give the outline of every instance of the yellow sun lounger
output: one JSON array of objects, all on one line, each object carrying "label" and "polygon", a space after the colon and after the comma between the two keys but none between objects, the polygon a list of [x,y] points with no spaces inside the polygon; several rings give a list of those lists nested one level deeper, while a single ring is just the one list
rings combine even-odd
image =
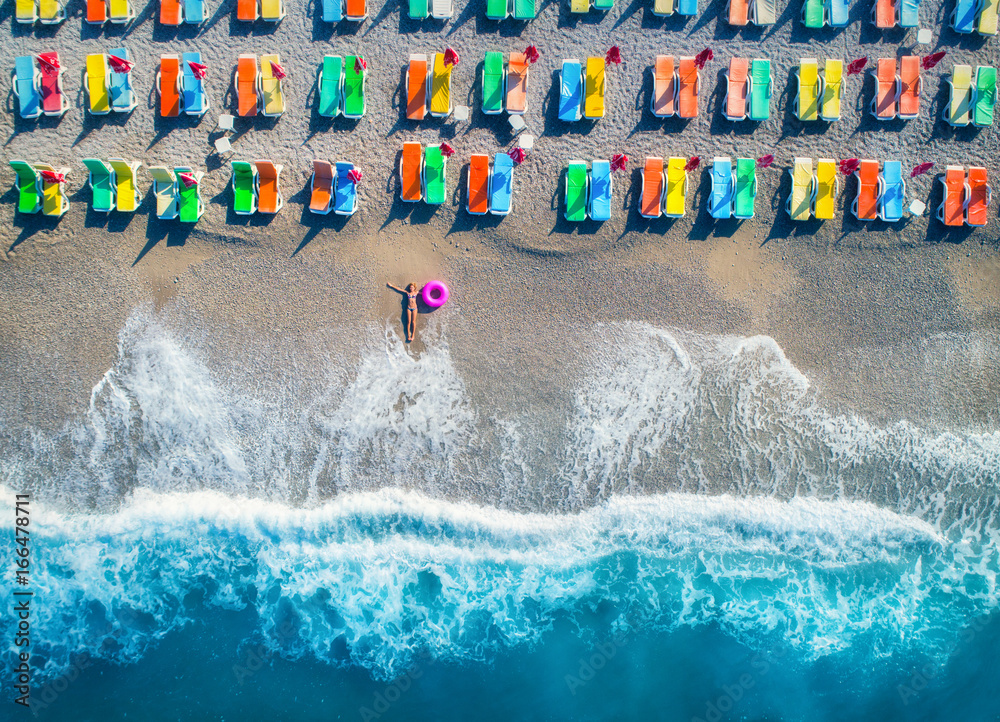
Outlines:
[{"label": "yellow sun lounger", "polygon": [[116,204],[117,210],[127,212],[136,211],[141,201],[141,196],[136,183],[136,173],[141,164],[140,161],[129,162],[120,158],[110,158],[109,162],[115,174],[116,194]]},{"label": "yellow sun lounger", "polygon": [[260,74],[258,78],[258,90],[262,99],[262,114],[269,117],[280,116],[285,112],[286,106],[283,90],[283,81],[275,76],[271,63],[280,64],[280,57],[277,53],[272,55],[262,55],[260,59]]},{"label": "yellow sun lounger", "polygon": [[88,54],[86,61],[86,66],[84,86],[88,96],[90,113],[94,115],[104,115],[111,112],[110,96],[108,87],[109,73],[105,53]]},{"label": "yellow sun lounger", "polygon": [[841,119],[841,108],[843,92],[843,61],[838,59],[827,59],[824,70],[822,98],[819,110],[820,117],[827,122]]},{"label": "yellow sun lounger", "polygon": [[789,170],[792,181],[791,191],[786,206],[786,211],[793,221],[805,221],[811,218],[811,209],[815,193],[813,170],[813,163],[811,158],[794,158],[793,168]]},{"label": "yellow sun lounger", "polygon": [[689,159],[681,157],[670,157],[667,164],[666,178],[667,178],[664,213],[668,217],[681,217],[685,215],[688,186],[687,172],[685,168]]},{"label": "yellow sun lounger", "polygon": [[445,65],[443,53],[434,54],[431,88],[430,114],[434,117],[448,117],[452,111],[452,103],[450,91],[451,72],[454,66]]},{"label": "yellow sun lounger", "polygon": [[59,0],[39,0],[39,21],[43,24],[56,24],[60,23],[65,19],[66,15],[65,9]]},{"label": "yellow sun lounger", "polygon": [[15,5],[15,10],[16,22],[24,24],[32,24],[37,20],[38,16],[37,5],[35,0],[16,0]]},{"label": "yellow sun lounger", "polygon": [[261,0],[260,5],[260,16],[262,20],[269,22],[279,22],[285,17],[286,13],[283,0]]},{"label": "yellow sun lounger", "polygon": [[146,169],[153,180],[153,192],[157,203],[156,214],[159,219],[175,219],[178,215],[177,181],[172,171],[164,166],[151,166]]},{"label": "yellow sun lounger", "polygon": [[954,65],[951,78],[947,80],[950,87],[950,97],[943,114],[944,119],[951,125],[957,127],[967,126],[970,122],[973,103],[972,68],[968,65]]},{"label": "yellow sun lounger", "polygon": [[131,4],[130,0],[109,0],[109,19],[111,23],[120,24],[126,24],[132,21],[136,16],[135,11]]},{"label": "yellow sun lounger", "polygon": [[605,114],[605,75],[606,63],[604,57],[588,57],[585,74],[584,117],[590,119],[602,118]]},{"label": "yellow sun lounger", "polygon": [[[50,181],[41,176],[42,194],[42,215],[53,217],[60,217],[68,211],[70,203],[65,193],[64,183]],[[38,171],[48,171],[66,176],[70,172],[70,168],[61,168],[57,170],[50,165],[42,163],[33,163],[33,167]]]},{"label": "yellow sun lounger", "polygon": [[818,159],[815,178],[816,186],[813,207],[813,214],[818,219],[832,219],[834,215],[836,195],[839,191],[839,179],[836,161],[831,159]]},{"label": "yellow sun lounger", "polygon": [[652,14],[659,16],[669,16],[674,14],[676,7],[676,0],[654,0],[653,5]]},{"label": "yellow sun lounger", "polygon": [[813,121],[818,119],[818,101],[821,91],[821,82],[819,77],[817,60],[813,58],[801,58],[796,72],[798,81],[798,91],[795,98],[794,107],[796,117],[802,121]]}]

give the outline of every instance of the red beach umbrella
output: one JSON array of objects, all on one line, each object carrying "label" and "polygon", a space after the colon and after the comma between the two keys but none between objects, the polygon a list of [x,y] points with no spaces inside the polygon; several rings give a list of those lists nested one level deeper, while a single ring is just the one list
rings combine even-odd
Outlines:
[{"label": "red beach umbrella", "polygon": [[916,165],[912,170],[910,176],[912,178],[925,174],[933,168],[934,164],[933,162],[926,162]]},{"label": "red beach umbrella", "polygon": [[860,162],[858,158],[852,158],[848,159],[842,159],[839,164],[839,168],[842,175],[848,176],[858,170],[860,166]]},{"label": "red beach umbrella", "polygon": [[756,166],[763,169],[769,167],[774,161],[774,154],[768,154],[763,156],[756,159]]},{"label": "red beach umbrella", "polygon": [[279,80],[285,79],[287,77],[287,73],[281,65],[273,61],[270,61],[272,72],[275,78]]},{"label": "red beach umbrella", "polygon": [[351,169],[347,175],[350,180],[356,184],[363,179],[363,172],[357,169]]},{"label": "red beach umbrella", "polygon": [[695,65],[700,69],[704,69],[706,63],[714,58],[714,52],[709,48],[705,48],[696,55],[695,60]]},{"label": "red beach umbrella", "polygon": [[59,60],[57,52],[46,52],[36,55],[40,62],[42,72],[49,74],[58,73],[61,66]]},{"label": "red beach umbrella", "polygon": [[859,74],[863,72],[867,65],[868,60],[867,56],[865,56],[854,60],[849,64],[847,72],[848,76]]},{"label": "red beach umbrella", "polygon": [[198,184],[197,180],[192,173],[178,173],[177,176],[184,184],[186,188],[190,188]]},{"label": "red beach umbrella", "polygon": [[937,65],[947,54],[945,51],[940,51],[924,57],[921,59],[921,65],[922,69],[927,70],[931,69]]},{"label": "red beach umbrella", "polygon": [[523,148],[519,147],[515,147],[506,154],[512,159],[514,163],[518,165],[524,161],[527,156],[527,152]]},{"label": "red beach umbrella", "polygon": [[357,56],[355,62],[355,72],[360,74],[367,69],[367,62],[362,56]]},{"label": "red beach umbrella", "polygon": [[200,79],[206,79],[208,67],[204,64],[192,61],[188,61],[188,65],[189,65],[195,78]]},{"label": "red beach umbrella", "polygon": [[612,155],[610,167],[612,171],[624,170],[629,160],[628,156],[623,153],[617,153]]},{"label": "red beach umbrella", "polygon": [[687,162],[684,169],[686,173],[695,170],[699,167],[700,163],[700,156],[692,156]]},{"label": "red beach umbrella", "polygon": [[454,66],[459,64],[459,57],[456,51],[450,47],[447,47],[444,53],[444,58],[443,58],[445,66]]},{"label": "red beach umbrella", "polygon": [[452,156],[456,152],[455,149],[446,142],[440,144],[440,149],[442,153],[446,158]]},{"label": "red beach umbrella", "polygon": [[134,62],[112,55],[108,55],[108,62],[112,71],[118,74],[127,74],[134,68]]},{"label": "red beach umbrella", "polygon": [[51,183],[64,183],[66,179],[65,174],[47,170],[41,170],[40,174],[45,181]]},{"label": "red beach umbrella", "polygon": [[620,49],[616,44],[607,51],[605,59],[607,64],[621,65],[622,59]]},{"label": "red beach umbrella", "polygon": [[538,61],[540,55],[538,50],[535,45],[530,45],[525,49],[524,54],[526,58],[529,63],[533,64]]}]

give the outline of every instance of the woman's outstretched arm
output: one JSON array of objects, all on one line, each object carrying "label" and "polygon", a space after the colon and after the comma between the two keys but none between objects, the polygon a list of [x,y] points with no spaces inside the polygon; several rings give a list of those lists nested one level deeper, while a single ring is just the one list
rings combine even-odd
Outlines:
[{"label": "woman's outstretched arm", "polygon": [[385,284],[390,288],[401,294],[405,293],[402,289],[390,283]]}]

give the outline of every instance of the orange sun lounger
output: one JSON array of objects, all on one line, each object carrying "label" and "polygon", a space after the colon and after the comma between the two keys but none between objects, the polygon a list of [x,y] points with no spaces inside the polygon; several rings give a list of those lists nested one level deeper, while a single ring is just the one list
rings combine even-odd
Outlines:
[{"label": "orange sun lounger", "polygon": [[415,120],[421,120],[426,116],[427,110],[426,104],[427,92],[427,56],[422,54],[410,55],[406,84],[407,96],[407,107],[406,114],[408,119]]},{"label": "orange sun lounger", "polygon": [[875,72],[876,82],[876,94],[872,104],[872,113],[880,120],[890,120],[895,118],[897,114],[898,80],[896,72],[896,58],[879,58]]},{"label": "orange sun lounger", "polygon": [[908,55],[900,58],[900,89],[898,113],[899,117],[905,119],[918,118],[920,105],[920,97],[922,86],[922,80],[920,72],[922,59],[918,56]]},{"label": "orange sun lounger", "polygon": [[663,157],[646,157],[642,175],[642,192],[639,211],[643,217],[656,218],[661,216],[664,191]]},{"label": "orange sun lounger", "polygon": [[311,212],[324,215],[331,211],[334,176],[334,171],[331,162],[313,159],[314,170],[311,185],[310,203],[309,208]]},{"label": "orange sun lounger", "polygon": [[506,107],[509,114],[524,114],[526,107],[526,98],[528,83],[529,64],[524,54],[519,52],[511,52],[509,56],[508,69],[505,82],[506,88]]},{"label": "orange sun lounger", "polygon": [[725,103],[725,118],[734,121],[746,119],[747,98],[749,94],[748,87],[748,81],[749,61],[745,58],[733,57],[730,62],[730,66],[727,75],[727,93]]},{"label": "orange sun lounger", "polygon": [[345,18],[349,21],[359,22],[365,19],[368,15],[367,0],[346,0],[345,7]]},{"label": "orange sun lounger", "polygon": [[183,20],[183,6],[180,0],[160,0],[160,23],[164,25],[173,26],[178,26],[182,24]]},{"label": "orange sun lounger", "polygon": [[255,21],[259,16],[259,9],[258,0],[237,0],[237,19],[243,21]]},{"label": "orange sun lounger", "polygon": [[280,173],[283,167],[268,160],[255,160],[253,163],[258,173],[258,212],[268,214],[277,213],[283,206],[283,199],[279,185]]},{"label": "orange sun lounger", "polygon": [[679,81],[677,109],[678,116],[682,118],[693,118],[697,116],[698,112],[699,78],[699,73],[693,56],[681,56],[679,64]]},{"label": "orange sun lounger", "polygon": [[852,210],[855,216],[860,220],[875,220],[877,216],[879,191],[879,162],[875,160],[862,160],[859,168],[855,173],[858,180],[858,189]]},{"label": "orange sun lounger", "polygon": [[874,20],[876,27],[883,29],[894,28],[896,24],[896,9],[894,0],[876,0],[874,8]]},{"label": "orange sun lounger", "polygon": [[160,97],[160,113],[162,117],[178,117],[181,111],[180,70],[180,57],[176,55],[162,55],[158,77],[158,90]]},{"label": "orange sun lounger", "polygon": [[666,117],[673,116],[676,111],[676,88],[674,62],[674,56],[658,55],[655,60],[654,71],[654,81],[653,95],[651,101],[651,110],[654,115],[660,117]]},{"label": "orange sun lounger", "polygon": [[235,80],[238,108],[238,115],[242,117],[252,117],[257,115],[258,104],[257,91],[257,59],[255,55],[239,55]]},{"label": "orange sun lounger", "polygon": [[749,12],[749,4],[748,0],[729,0],[728,5],[728,21],[730,25],[739,26],[745,26],[748,24]]},{"label": "orange sun lounger", "polygon": [[418,142],[408,142],[404,144],[399,167],[401,199],[406,202],[416,202],[422,199],[421,170],[423,154],[422,144]]},{"label": "orange sun lounger", "polygon": [[476,215],[485,215],[489,209],[489,181],[490,177],[489,156],[485,154],[471,154],[468,176],[468,213]]},{"label": "orange sun lounger", "polygon": [[987,172],[985,167],[971,166],[968,171],[968,182],[967,189],[968,195],[966,213],[966,223],[971,226],[985,226],[987,221],[987,211],[991,198],[991,190],[987,183]]},{"label": "orange sun lounger", "polygon": [[965,172],[961,166],[948,166],[942,179],[944,197],[938,209],[938,218],[947,226],[962,226],[964,222],[964,210]]},{"label": "orange sun lounger", "polygon": [[86,9],[86,22],[92,24],[102,24],[108,20],[108,8],[106,0],[87,0]]}]

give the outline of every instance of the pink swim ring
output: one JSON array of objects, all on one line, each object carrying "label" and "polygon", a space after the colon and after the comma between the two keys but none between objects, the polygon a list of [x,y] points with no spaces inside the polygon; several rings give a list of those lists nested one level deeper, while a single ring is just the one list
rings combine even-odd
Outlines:
[{"label": "pink swim ring", "polygon": [[425,285],[422,289],[422,297],[425,304],[432,308],[439,308],[447,302],[449,297],[449,288],[442,282],[434,280]]}]

